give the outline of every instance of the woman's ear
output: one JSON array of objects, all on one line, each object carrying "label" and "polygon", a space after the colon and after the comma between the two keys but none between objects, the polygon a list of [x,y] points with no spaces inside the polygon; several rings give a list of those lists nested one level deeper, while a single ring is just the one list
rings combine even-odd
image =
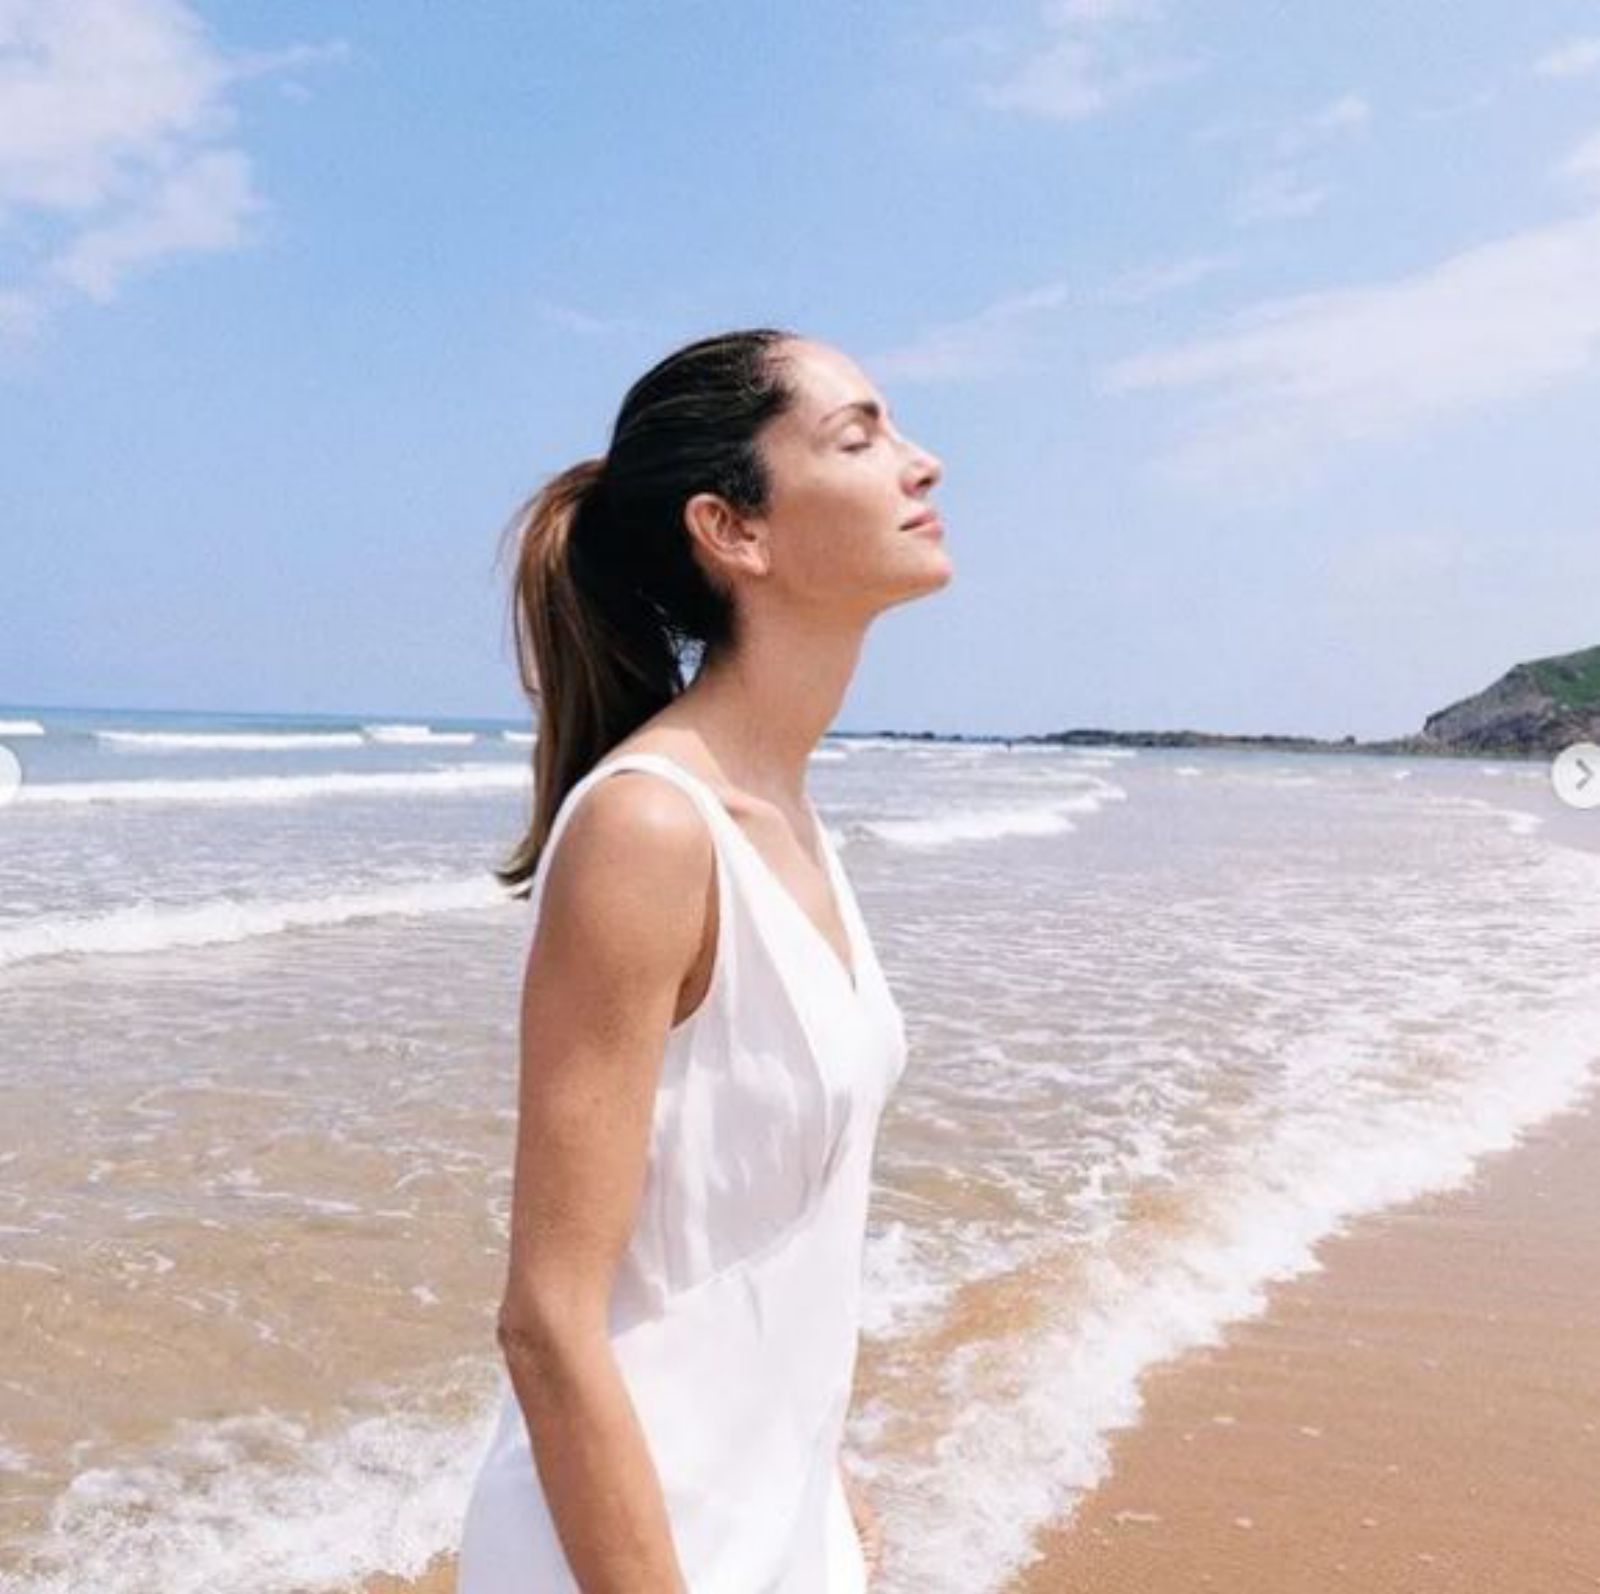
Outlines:
[{"label": "woman's ear", "polygon": [[692,496],[684,505],[684,527],[713,572],[730,574],[736,571],[746,575],[765,576],[770,566],[765,524],[756,519],[739,514],[726,499],[716,493],[702,492]]}]

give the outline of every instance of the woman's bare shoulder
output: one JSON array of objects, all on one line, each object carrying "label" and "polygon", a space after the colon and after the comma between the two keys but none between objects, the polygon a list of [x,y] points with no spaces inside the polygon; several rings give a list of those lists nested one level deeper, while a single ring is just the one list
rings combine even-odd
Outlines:
[{"label": "woman's bare shoulder", "polygon": [[701,944],[708,884],[713,874],[714,842],[692,796],[665,779],[629,768],[610,774],[586,790],[566,823],[550,865],[539,916],[545,939],[557,938],[577,957],[635,966],[662,963],[679,969]]}]

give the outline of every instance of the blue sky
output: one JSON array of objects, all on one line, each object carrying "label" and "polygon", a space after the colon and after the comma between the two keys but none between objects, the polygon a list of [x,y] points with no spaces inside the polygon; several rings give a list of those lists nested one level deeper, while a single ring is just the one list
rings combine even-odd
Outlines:
[{"label": "blue sky", "polygon": [[544,474],[601,448],[627,383],[681,340],[733,325],[786,324],[847,348],[891,398],[902,427],[940,453],[952,584],[876,622],[839,726],[1019,732],[1083,725],[1395,735],[1524,658],[1600,641],[1600,3],[1193,4],[1175,0],[842,4],[276,4],[165,0],[0,0],[0,591],[0,701],[485,716],[519,712],[494,551],[503,520]]}]

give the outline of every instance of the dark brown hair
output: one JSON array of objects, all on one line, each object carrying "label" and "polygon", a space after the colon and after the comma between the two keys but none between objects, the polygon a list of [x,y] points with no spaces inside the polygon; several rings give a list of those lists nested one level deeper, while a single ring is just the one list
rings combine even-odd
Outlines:
[{"label": "dark brown hair", "polygon": [[555,815],[568,791],[605,753],[684,689],[687,658],[696,653],[695,667],[733,644],[736,618],[732,601],[696,561],[683,512],[688,499],[699,492],[717,493],[743,513],[765,509],[770,484],[755,439],[794,400],[775,348],[796,334],[765,328],[726,333],[692,342],[655,365],[629,389],[619,410],[606,456],[582,461],[550,477],[506,528],[516,548],[510,614],[520,679],[537,713],[533,813],[526,835],[495,875],[525,898]]}]

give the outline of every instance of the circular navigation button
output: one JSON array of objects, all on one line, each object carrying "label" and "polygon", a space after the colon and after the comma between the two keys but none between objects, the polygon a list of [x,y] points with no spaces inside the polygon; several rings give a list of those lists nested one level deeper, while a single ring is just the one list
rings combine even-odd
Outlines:
[{"label": "circular navigation button", "polygon": [[1551,767],[1551,782],[1557,796],[1569,806],[1580,809],[1600,808],[1600,745],[1589,742],[1578,742],[1565,747],[1555,758]]}]

